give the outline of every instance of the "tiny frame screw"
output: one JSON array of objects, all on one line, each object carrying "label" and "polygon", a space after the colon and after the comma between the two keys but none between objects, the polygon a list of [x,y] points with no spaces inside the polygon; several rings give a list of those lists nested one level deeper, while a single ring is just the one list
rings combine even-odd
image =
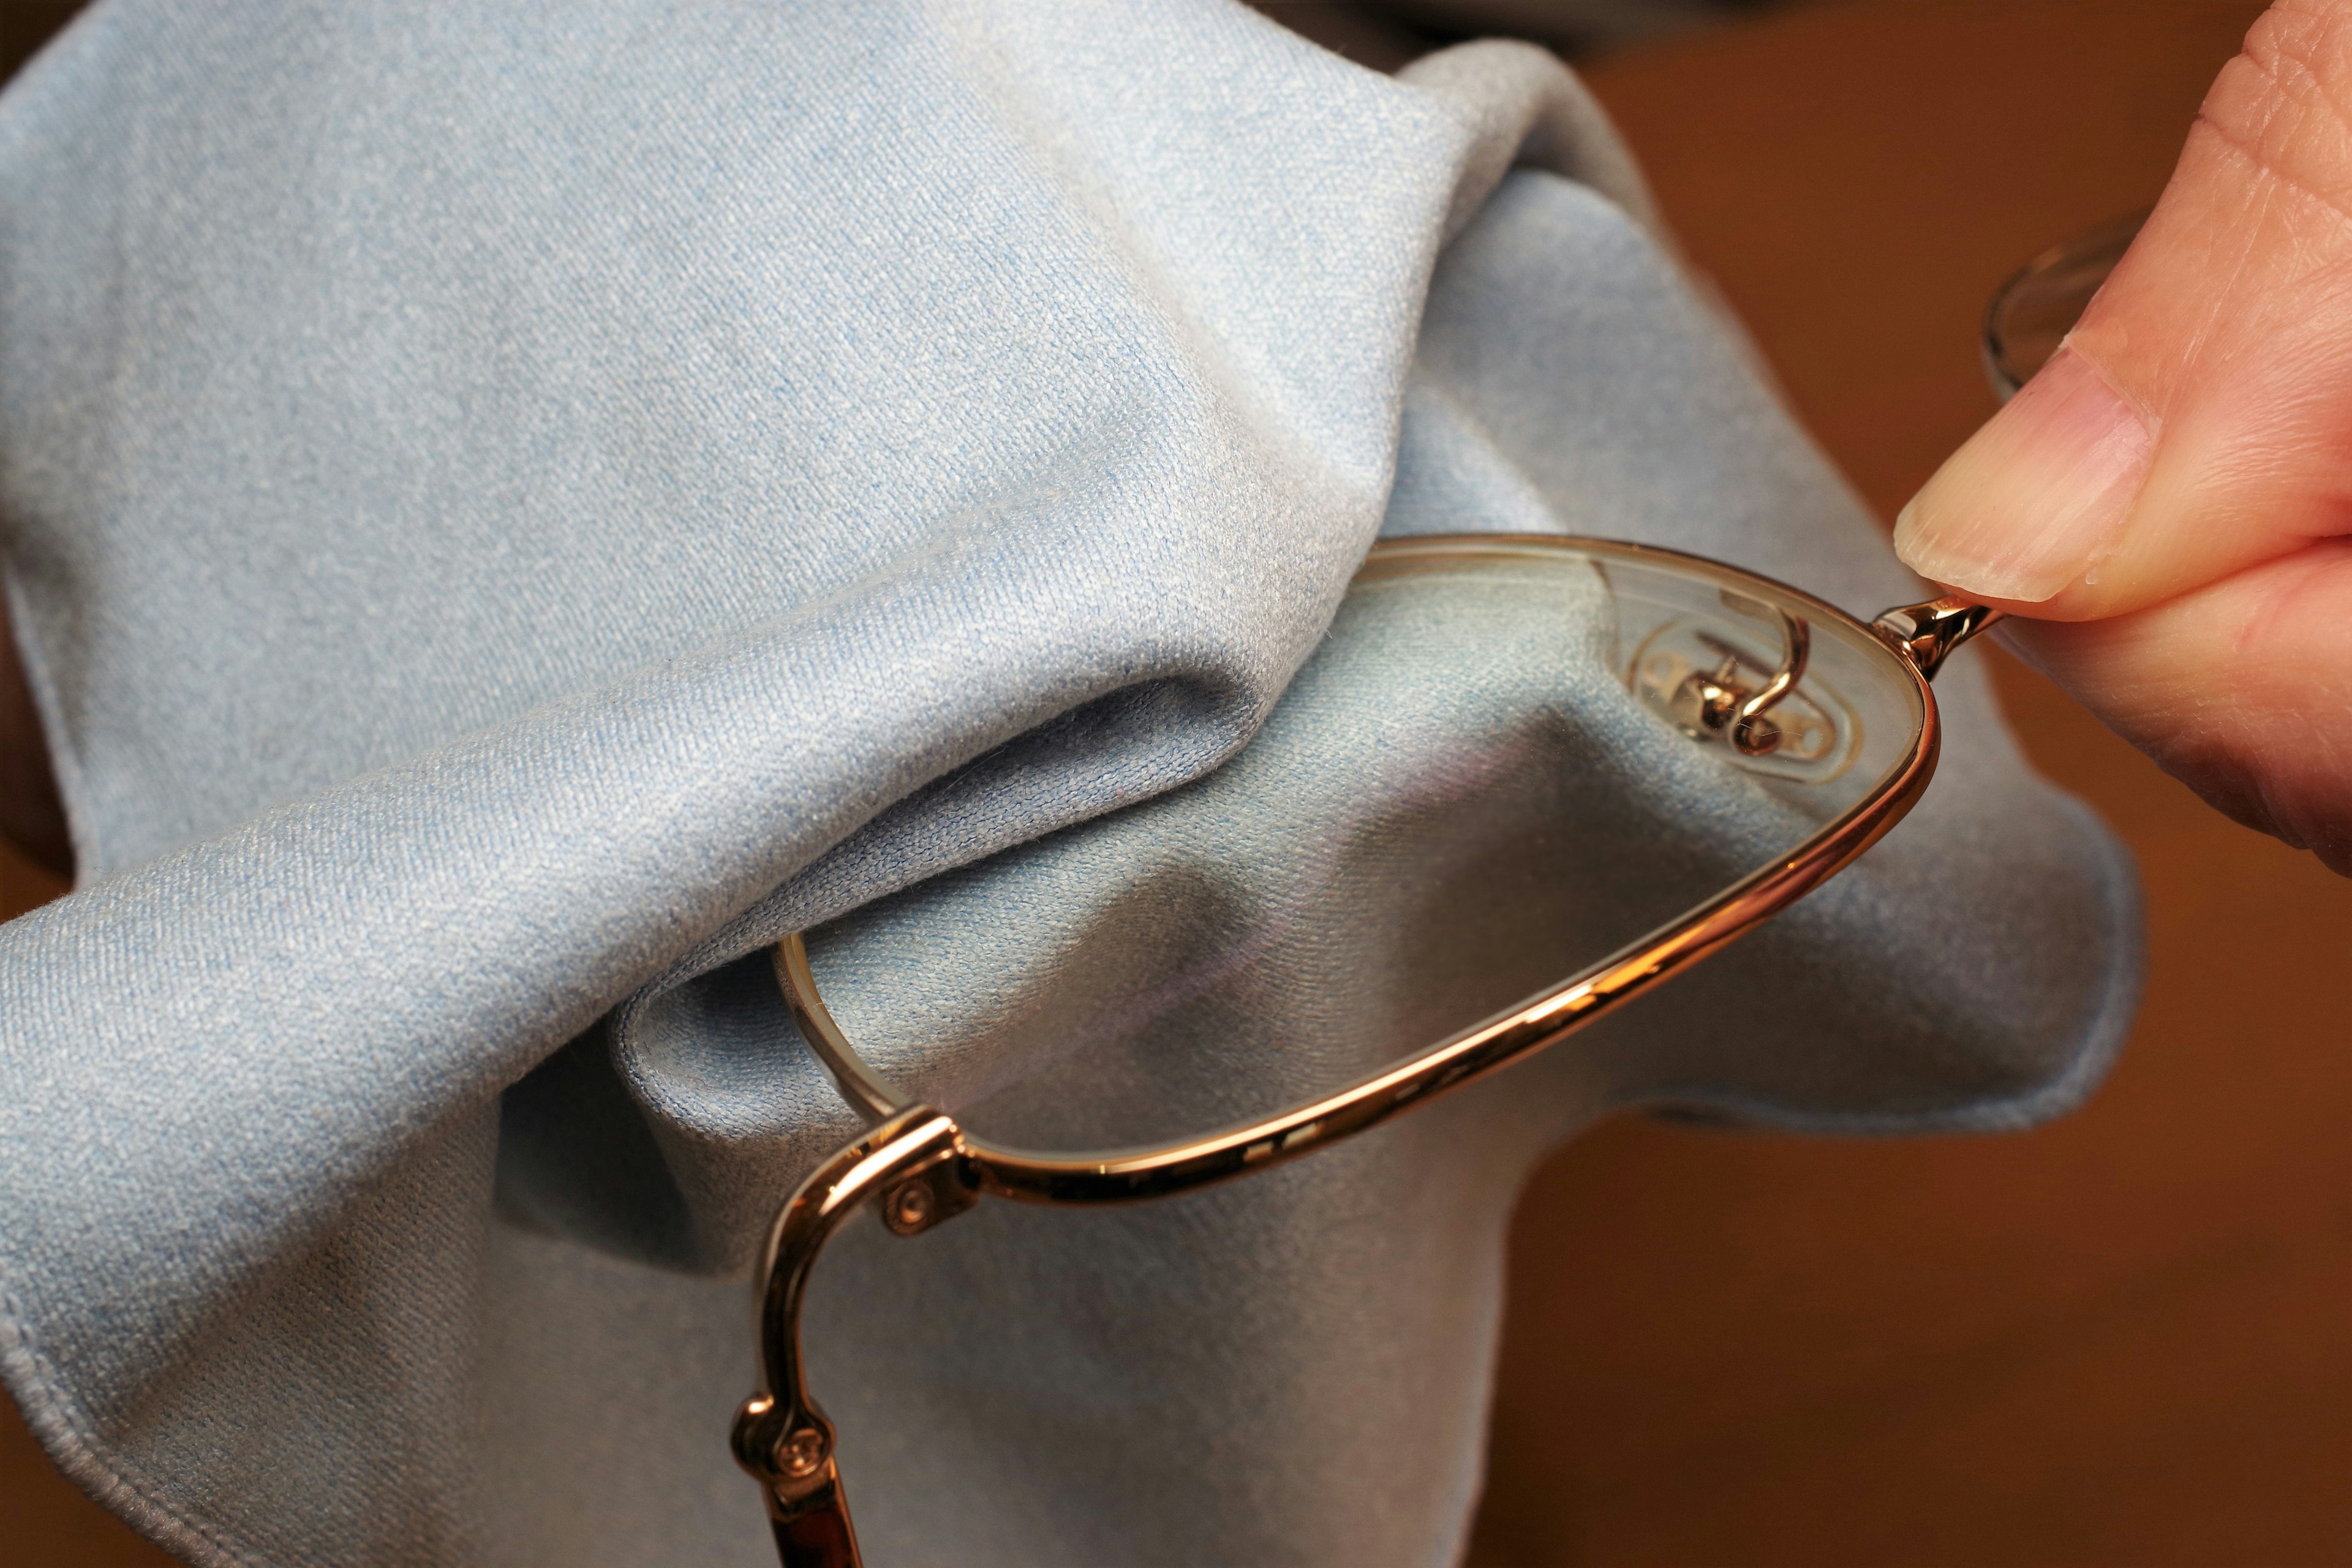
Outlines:
[{"label": "tiny frame screw", "polygon": [[777,1457],[782,1474],[793,1479],[803,1479],[816,1472],[827,1457],[828,1446],[824,1434],[816,1428],[803,1428],[791,1434],[778,1445]]},{"label": "tiny frame screw", "polygon": [[934,1196],[927,1184],[918,1180],[906,1182],[891,1192],[886,1200],[884,1216],[888,1228],[899,1235],[914,1235],[929,1225],[935,1210]]}]

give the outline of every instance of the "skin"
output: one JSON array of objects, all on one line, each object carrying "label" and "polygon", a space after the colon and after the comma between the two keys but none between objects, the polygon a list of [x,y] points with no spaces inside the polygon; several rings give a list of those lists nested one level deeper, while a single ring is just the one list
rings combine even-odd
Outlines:
[{"label": "skin", "polygon": [[2278,0],[2215,81],[2151,221],[2053,363],[1945,465],[1898,521],[1897,549],[1924,575],[2011,610],[2010,644],[2165,768],[2234,818],[2317,853],[2336,871],[2352,874],[2352,0]]}]

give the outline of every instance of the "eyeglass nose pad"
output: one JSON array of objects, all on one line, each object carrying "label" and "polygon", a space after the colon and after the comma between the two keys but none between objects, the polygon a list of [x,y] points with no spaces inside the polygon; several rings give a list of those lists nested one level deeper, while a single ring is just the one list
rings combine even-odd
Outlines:
[{"label": "eyeglass nose pad", "polygon": [[1664,705],[1678,727],[1696,739],[1727,740],[1744,757],[1763,757],[1780,748],[1785,731],[1768,713],[1788,698],[1802,678],[1810,657],[1810,629],[1803,620],[1783,610],[1758,605],[1780,622],[1782,650],[1778,665],[1759,679],[1745,678],[1751,660],[1741,649],[1703,631],[1693,635],[1721,656],[1711,669],[1694,670],[1673,688]]},{"label": "eyeglass nose pad", "polygon": [[1722,742],[1743,766],[1802,782],[1835,775],[1856,730],[1833,700],[1799,690],[1811,660],[1811,628],[1804,618],[1779,606],[1726,588],[1717,595],[1725,609],[1741,621],[1773,625],[1779,631],[1778,654],[1767,654],[1732,624],[1690,615],[1667,622],[1645,637],[1624,678],[1631,691],[1685,734],[1702,742]]},{"label": "eyeglass nose pad", "polygon": [[813,1171],[779,1212],[763,1255],[757,1328],[761,1354],[761,1384],[739,1409],[730,1439],[739,1465],[761,1482],[782,1568],[860,1568],[860,1556],[835,1454],[835,1427],[808,1393],[798,1330],[809,1279],[824,1244],[859,1209],[878,1199],[882,1222],[896,1235],[915,1236],[975,1205],[980,1189],[955,1121],[940,1112],[919,1105],[892,1117]]}]

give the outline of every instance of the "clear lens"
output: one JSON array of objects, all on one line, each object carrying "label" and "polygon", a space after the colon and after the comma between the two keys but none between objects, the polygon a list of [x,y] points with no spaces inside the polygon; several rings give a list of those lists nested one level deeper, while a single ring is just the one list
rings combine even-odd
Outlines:
[{"label": "clear lens", "polygon": [[[1542,617],[1545,586],[1586,573],[1601,584],[1606,637],[1598,652],[1621,686],[1652,714],[1717,765],[1740,773],[1813,827],[1825,824],[1874,793],[1906,758],[1926,715],[1916,682],[1878,637],[1851,618],[1810,596],[1712,562],[1637,546],[1582,541],[1428,539],[1387,544],[1357,579],[1357,595],[1394,578],[1483,579],[1496,608]],[[1778,735],[1770,748],[1752,752],[1738,746],[1726,729],[1705,722],[1705,689],[1746,695],[1764,687],[1788,659],[1791,620],[1808,646],[1795,688],[1766,712]],[[1727,795],[1738,796],[1740,785],[1725,780]]]},{"label": "clear lens", "polygon": [[2006,280],[1990,300],[1982,333],[1986,373],[1998,396],[2005,402],[2053,356],[2130,246],[2148,215],[2145,211],[2111,221],[2042,253]]},{"label": "clear lens", "polygon": [[[1320,647],[1251,745],[1210,778],[885,900],[810,936],[813,974],[849,1042],[902,1092],[954,1112],[979,1137],[1030,1148],[1114,1148],[1195,1135],[1342,1088],[1594,963],[1696,909],[1880,795],[1910,759],[1926,715],[1918,680],[1873,633],[1826,605],[1759,579],[1663,552],[1577,541],[1465,536],[1396,542],[1375,550]],[[1804,647],[1802,676],[1741,732],[1735,716],[1791,663],[1792,642]]]}]

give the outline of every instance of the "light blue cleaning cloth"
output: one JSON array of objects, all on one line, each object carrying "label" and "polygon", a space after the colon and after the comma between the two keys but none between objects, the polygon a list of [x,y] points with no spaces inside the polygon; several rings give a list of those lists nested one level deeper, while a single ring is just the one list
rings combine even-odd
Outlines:
[{"label": "light blue cleaning cloth", "polygon": [[[1637,709],[1559,616],[1442,587],[1339,600],[1376,533],[1504,529],[1630,537],[1721,556],[1869,612],[1920,593],[1667,256],[1627,159],[1570,77],[1530,48],[1473,45],[1379,78],[1221,0],[966,0],[937,4],[107,0],[0,98],[0,500],[12,605],[69,805],[82,890],[0,932],[0,1371],[57,1461],[110,1508],[200,1564],[760,1564],[772,1548],[723,1438],[752,1370],[744,1268],[772,1205],[854,1126],[781,1015],[761,946],[804,927],[844,1023],[909,1083],[1008,1134],[1191,1131],[1434,1037],[1554,973],[1567,948],[1740,866],[1763,822],[1714,765]],[[2129,1018],[2139,950],[2128,863],[2086,813],[2027,773],[1965,658],[1942,679],[1950,743],[1930,801],[1856,868],[1747,944],[1549,1057],[1313,1161],[1183,1200],[1106,1213],[985,1209],[913,1244],[861,1226],[824,1266],[808,1334],[873,1564],[1448,1563],[1475,1497],[1507,1206],[1542,1150],[1610,1109],[1645,1104],[1817,1130],[2000,1128],[2067,1107],[2096,1079]]]}]

